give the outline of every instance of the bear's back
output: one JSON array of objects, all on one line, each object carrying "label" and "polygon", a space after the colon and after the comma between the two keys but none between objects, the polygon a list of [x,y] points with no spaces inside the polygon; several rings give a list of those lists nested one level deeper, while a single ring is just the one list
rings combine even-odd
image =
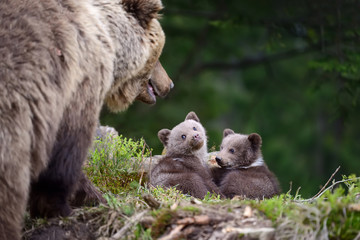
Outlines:
[{"label": "bear's back", "polygon": [[232,198],[236,195],[243,196],[253,199],[257,198],[260,199],[265,198],[269,198],[280,193],[280,188],[277,180],[274,174],[265,166],[261,166],[257,167],[253,167],[245,169],[240,169],[230,170],[226,172],[222,179],[220,184],[220,188],[223,193],[226,197]]}]

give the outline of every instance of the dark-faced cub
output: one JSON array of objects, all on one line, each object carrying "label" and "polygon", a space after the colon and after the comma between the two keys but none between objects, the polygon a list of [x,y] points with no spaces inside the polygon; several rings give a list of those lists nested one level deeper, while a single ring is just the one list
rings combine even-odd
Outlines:
[{"label": "dark-faced cub", "polygon": [[253,199],[257,198],[258,199],[269,198],[280,193],[279,183],[276,177],[268,168],[263,159],[261,151],[262,139],[256,132],[249,135],[236,134],[232,129],[225,129],[223,133],[223,138],[220,150],[216,157],[216,161],[221,168],[216,168],[212,169],[213,176],[216,184],[220,187],[221,192],[228,198],[232,198],[237,195]]},{"label": "dark-faced cub", "polygon": [[171,130],[167,129],[163,129],[158,132],[158,136],[160,140],[166,148],[166,153],[165,155],[152,170],[150,174],[150,183],[152,186],[175,187],[184,193],[199,198],[203,198],[209,192],[221,193],[213,181],[209,169],[203,164],[207,157],[207,139],[204,127],[202,126],[198,117],[194,112],[190,112],[186,117],[184,122],[180,123]]}]

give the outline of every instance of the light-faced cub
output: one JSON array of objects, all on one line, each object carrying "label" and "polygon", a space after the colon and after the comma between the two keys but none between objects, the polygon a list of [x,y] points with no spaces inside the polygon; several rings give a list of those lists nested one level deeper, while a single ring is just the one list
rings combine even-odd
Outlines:
[{"label": "light-faced cub", "polygon": [[257,199],[269,198],[280,193],[279,182],[273,173],[269,170],[262,157],[261,149],[262,139],[256,132],[249,135],[236,134],[232,129],[225,129],[223,133],[223,138],[220,150],[216,157],[216,161],[221,168],[216,168],[212,169],[213,176],[216,184],[219,186],[221,191],[226,197],[231,198],[237,195],[252,199],[259,198]]},{"label": "light-faced cub", "polygon": [[190,112],[186,117],[184,122],[180,123],[171,130],[167,129],[163,129],[158,132],[158,136],[160,140],[166,148],[166,153],[165,155],[152,170],[150,174],[150,183],[152,186],[175,187],[185,193],[198,198],[203,198],[209,192],[221,193],[213,181],[209,169],[203,164],[207,156],[207,139],[204,127],[202,126],[198,117],[194,112]]}]

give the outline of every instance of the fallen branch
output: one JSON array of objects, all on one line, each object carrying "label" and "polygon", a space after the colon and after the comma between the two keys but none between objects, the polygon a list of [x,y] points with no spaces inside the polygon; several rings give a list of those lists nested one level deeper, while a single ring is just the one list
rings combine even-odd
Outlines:
[{"label": "fallen branch", "polygon": [[188,225],[192,224],[203,225],[208,225],[210,223],[210,219],[209,216],[205,215],[198,215],[200,216],[189,217],[181,219],[177,221],[177,224],[182,225]]}]

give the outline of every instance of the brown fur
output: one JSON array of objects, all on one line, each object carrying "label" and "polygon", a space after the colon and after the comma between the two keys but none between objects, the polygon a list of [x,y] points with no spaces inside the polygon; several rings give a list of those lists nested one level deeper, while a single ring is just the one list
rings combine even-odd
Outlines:
[{"label": "brown fur", "polygon": [[[0,176],[0,239],[19,239],[22,220],[31,186],[30,203],[31,216],[65,216],[72,212],[67,202],[81,172],[81,166],[86,156],[93,137],[101,107],[105,98],[112,109],[123,110],[139,95],[143,93],[148,85],[143,83],[149,80],[164,44],[164,34],[157,19],[157,13],[162,7],[160,0],[123,0],[122,2],[113,0],[5,0],[0,2]],[[120,96],[121,101],[109,101],[113,96]],[[172,85],[170,80],[168,87],[164,92],[168,91]]]},{"label": "brown fur", "polygon": [[235,134],[231,129],[225,129],[220,151],[216,157],[216,161],[221,168],[213,168],[212,173],[216,183],[220,188],[222,192],[226,197],[231,198],[237,195],[255,199],[269,198],[280,193],[280,189],[278,181],[274,174],[269,170],[262,157],[261,150],[262,141],[260,135],[255,133],[248,135]]},{"label": "brown fur", "polygon": [[159,138],[166,148],[166,154],[152,170],[150,174],[150,183],[152,186],[173,187],[175,186],[184,193],[186,193],[198,198],[203,198],[209,192],[214,192],[220,194],[218,187],[213,182],[208,168],[204,164],[207,155],[206,133],[198,118],[194,112],[190,112],[185,119],[185,121],[175,126],[172,130],[166,129],[160,130],[158,134]]},{"label": "brown fur", "polygon": [[100,204],[100,203],[105,204],[107,203],[105,199],[102,195],[102,192],[96,187],[93,184],[88,178],[85,173],[81,172],[77,184],[76,189],[71,196],[69,201],[71,206],[73,207],[88,206],[96,206]]},{"label": "brown fur", "polygon": [[[78,183],[74,192],[71,196],[70,201],[70,205],[74,207],[78,207],[84,205],[89,206],[93,206],[97,205],[101,203],[106,205],[106,200],[102,197],[102,193],[97,189],[87,177],[85,172],[82,172],[79,177]],[[114,128],[107,126],[100,126],[100,122],[96,130],[95,136],[90,152],[94,152],[96,148],[98,152],[104,150],[108,154],[111,159],[113,155],[113,147],[109,148],[110,144],[112,147],[113,138],[118,136],[118,132]],[[84,161],[84,165],[88,164],[88,161]]]}]

